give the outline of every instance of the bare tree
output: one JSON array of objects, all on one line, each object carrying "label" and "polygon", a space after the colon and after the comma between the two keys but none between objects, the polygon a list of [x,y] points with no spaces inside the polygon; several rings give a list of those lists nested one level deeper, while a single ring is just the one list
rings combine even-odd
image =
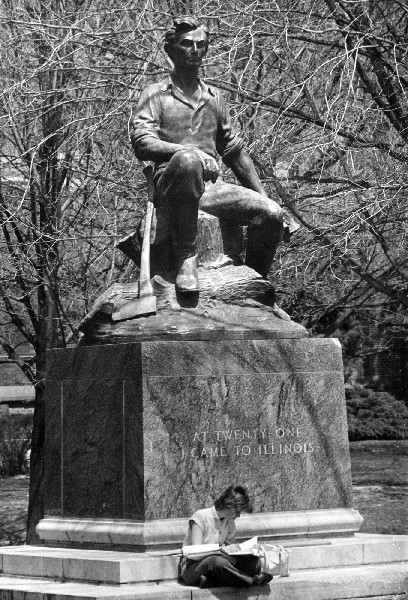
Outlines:
[{"label": "bare tree", "polygon": [[[140,42],[145,1],[122,4],[89,0],[68,2],[60,0],[11,2],[3,0],[0,4],[0,30],[3,38],[1,68],[3,80],[0,153],[1,167],[0,212],[2,229],[0,290],[2,332],[0,342],[7,353],[21,367],[36,391],[31,460],[28,541],[36,540],[34,528],[42,513],[42,482],[44,435],[44,374],[47,348],[62,346],[78,338],[77,324],[98,291],[114,279],[129,275],[129,268],[114,249],[116,239],[136,223],[140,193],[132,156],[127,148],[128,105],[145,72],[154,69],[154,39],[144,30],[145,47]],[[34,360],[24,360],[4,333],[11,325],[34,347]]]},{"label": "bare tree", "polygon": [[407,161],[406,143],[408,107],[406,97],[408,79],[406,62],[407,8],[400,2],[282,0],[278,2],[234,2],[220,2],[215,33],[218,45],[213,66],[218,72],[214,82],[231,94],[237,118],[265,181],[303,226],[303,231],[287,250],[282,250],[277,282],[286,299],[285,306],[308,326],[327,334],[332,334],[351,313],[363,311],[379,318],[396,316],[408,307],[405,242]]}]

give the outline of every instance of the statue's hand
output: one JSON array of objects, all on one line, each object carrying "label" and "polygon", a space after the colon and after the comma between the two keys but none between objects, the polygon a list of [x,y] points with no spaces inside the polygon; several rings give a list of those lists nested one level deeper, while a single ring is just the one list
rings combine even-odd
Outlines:
[{"label": "statue's hand", "polygon": [[204,181],[210,181],[215,183],[218,177],[219,173],[219,167],[215,159],[201,150],[197,148],[194,149],[198,155],[200,159],[203,166],[203,173]]}]

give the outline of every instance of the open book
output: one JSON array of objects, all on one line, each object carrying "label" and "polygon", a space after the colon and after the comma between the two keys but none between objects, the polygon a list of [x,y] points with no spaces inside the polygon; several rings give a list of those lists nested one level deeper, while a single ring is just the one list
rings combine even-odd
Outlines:
[{"label": "open book", "polygon": [[256,548],[259,538],[255,537],[238,544],[233,544],[221,547],[217,544],[205,544],[185,546],[182,549],[182,555],[194,560],[199,560],[207,556],[212,555],[227,554],[231,556],[244,555],[252,554],[256,553]]}]

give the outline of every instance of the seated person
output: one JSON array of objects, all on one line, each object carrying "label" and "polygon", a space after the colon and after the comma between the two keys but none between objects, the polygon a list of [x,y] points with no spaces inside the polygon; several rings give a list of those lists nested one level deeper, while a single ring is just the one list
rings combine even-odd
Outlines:
[{"label": "seated person", "polygon": [[[252,585],[263,585],[272,580],[272,576],[261,572],[260,561],[257,556],[248,555],[242,556],[210,555],[197,561],[183,556],[180,562],[180,574],[183,581],[190,585],[197,585],[201,588],[213,586],[231,586],[248,587]],[[199,510],[190,517],[187,534],[182,546],[218,543],[222,547],[235,542],[235,519],[239,517],[242,511],[251,512],[250,500],[244,487],[230,485],[215,502],[213,507]]]}]

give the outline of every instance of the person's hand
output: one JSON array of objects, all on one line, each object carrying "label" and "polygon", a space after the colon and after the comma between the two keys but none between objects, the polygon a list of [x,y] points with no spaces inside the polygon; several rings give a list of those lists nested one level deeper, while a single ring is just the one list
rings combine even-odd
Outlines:
[{"label": "person's hand", "polygon": [[201,150],[197,148],[193,149],[199,157],[203,166],[203,175],[204,181],[210,181],[215,184],[219,174],[219,167],[215,159]]}]

